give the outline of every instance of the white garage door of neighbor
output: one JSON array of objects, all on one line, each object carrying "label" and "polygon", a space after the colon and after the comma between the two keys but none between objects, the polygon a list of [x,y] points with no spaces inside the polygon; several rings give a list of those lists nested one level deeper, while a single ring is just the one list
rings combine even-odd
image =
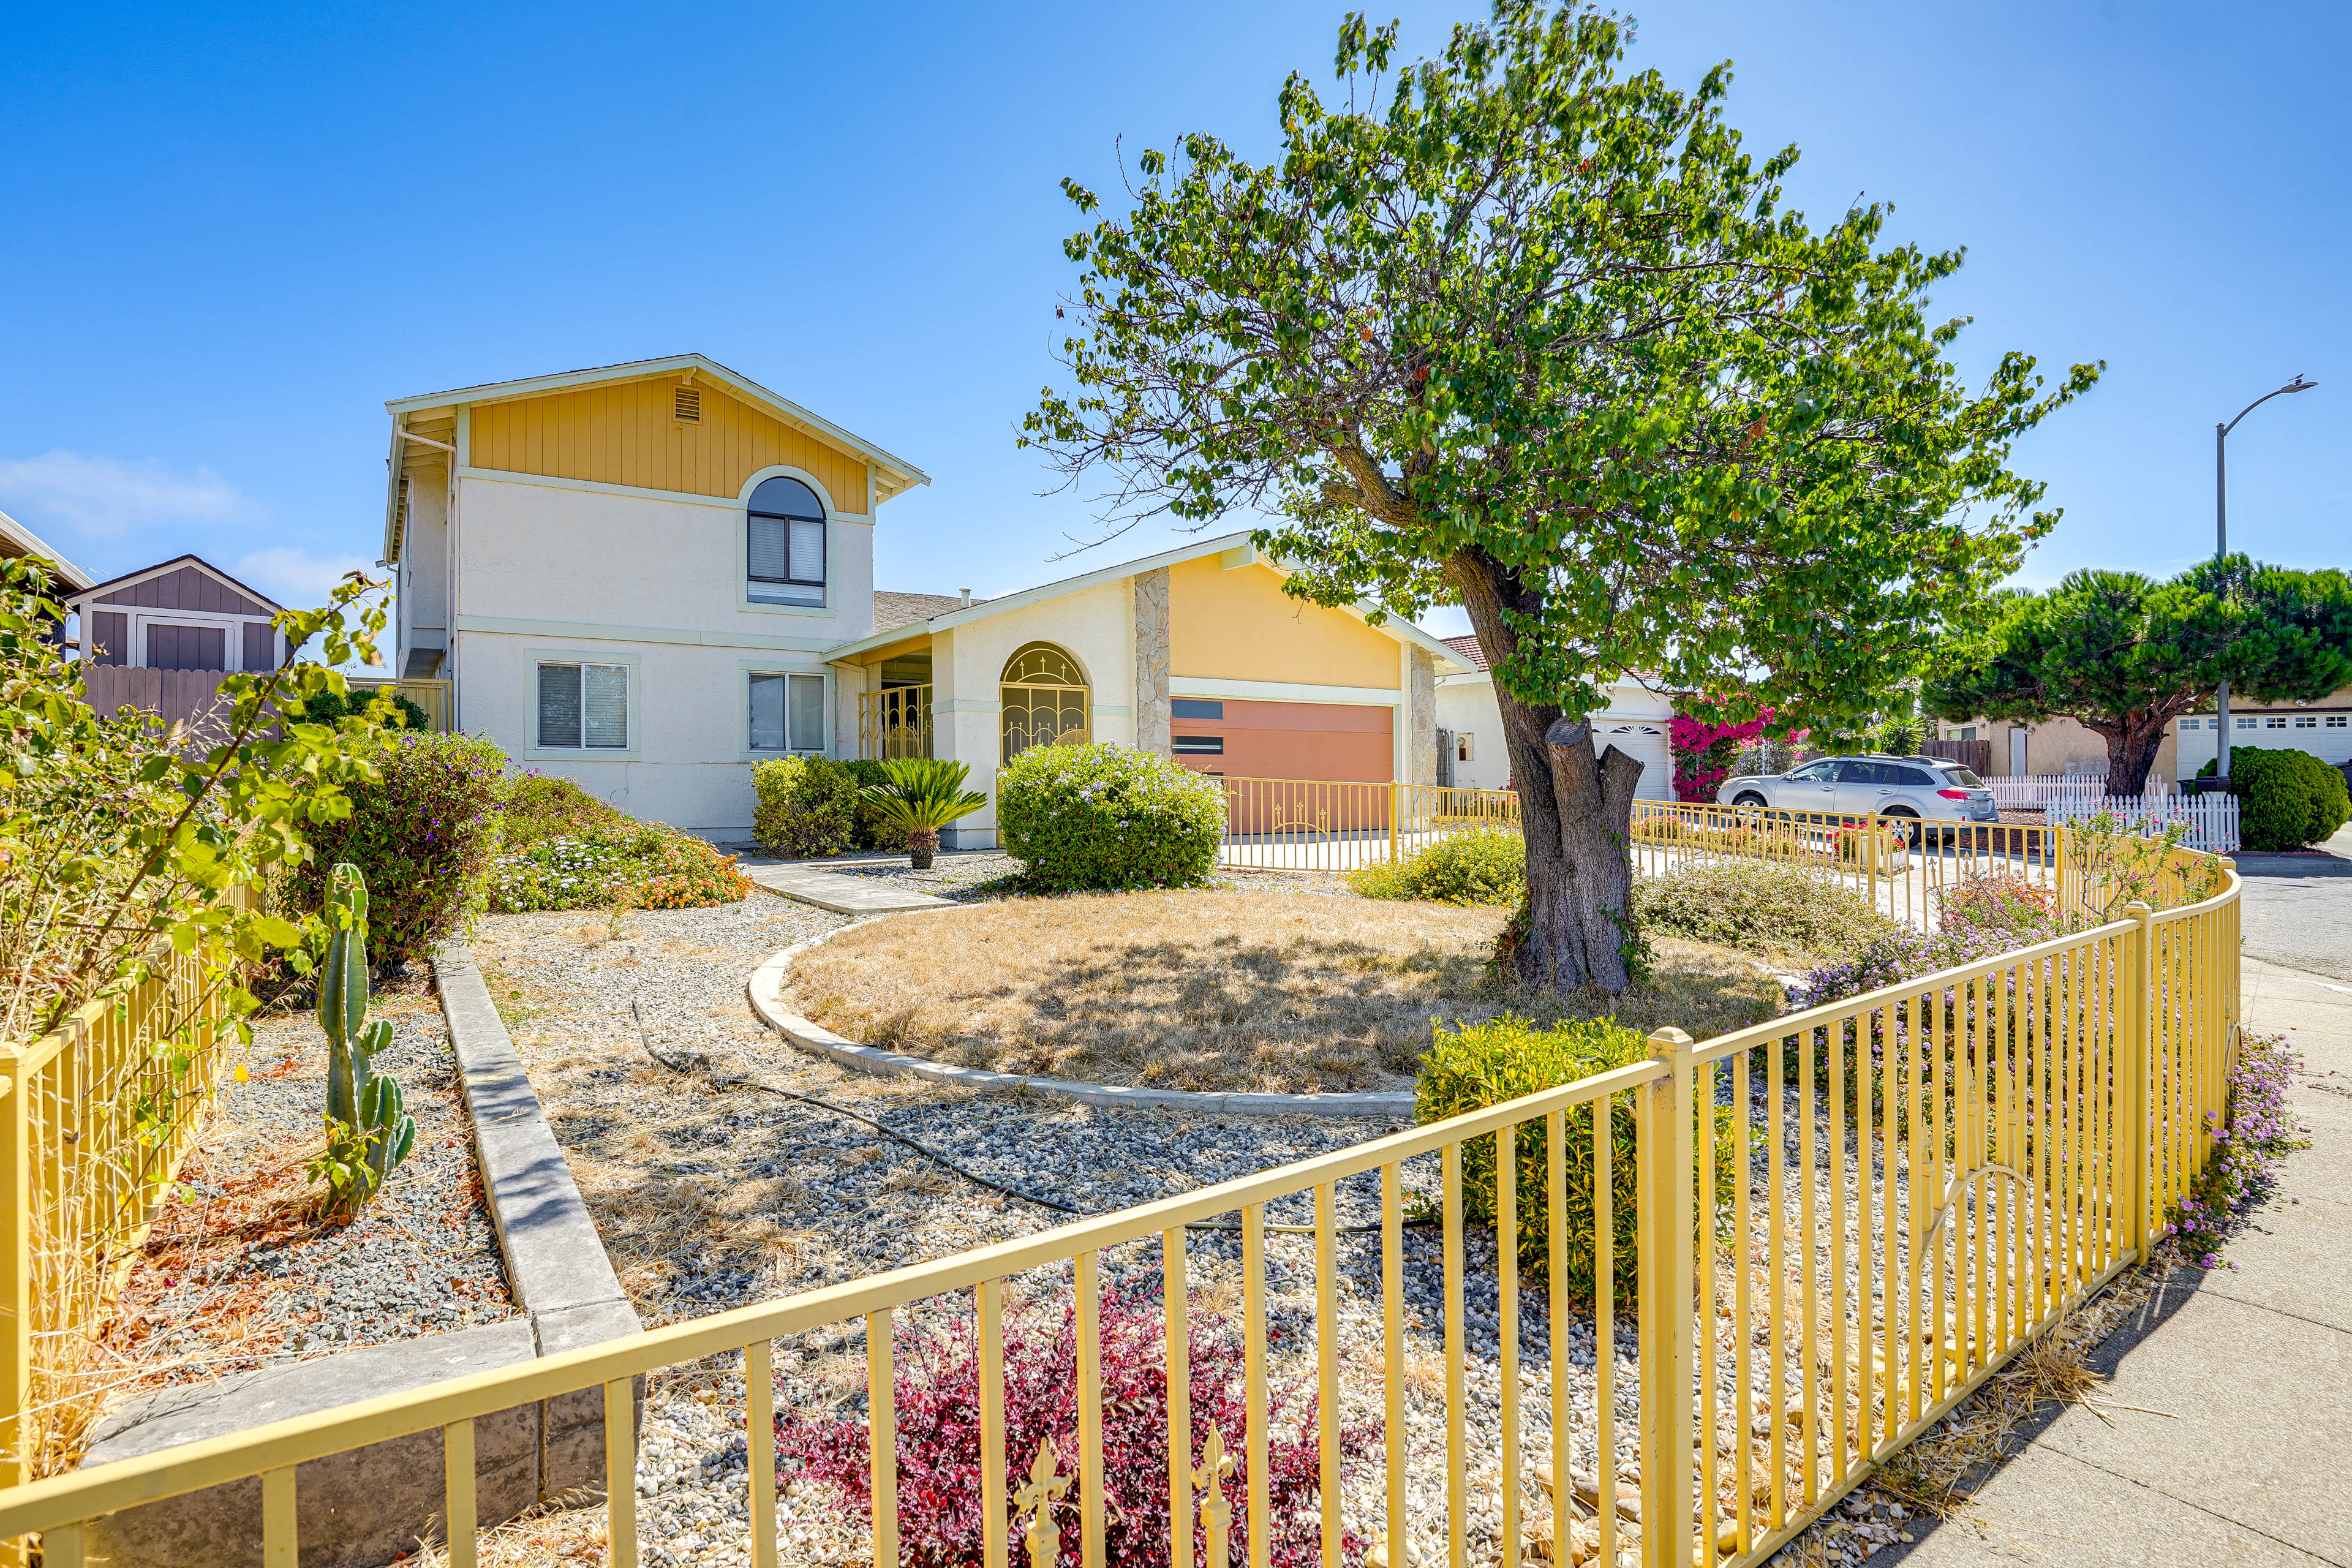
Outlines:
[{"label": "white garage door of neighbor", "polygon": [[1643,763],[1643,771],[1636,787],[1636,799],[1669,801],[1674,798],[1671,755],[1666,721],[1608,716],[1601,720],[1595,738],[1595,747],[1603,750],[1612,745]]}]

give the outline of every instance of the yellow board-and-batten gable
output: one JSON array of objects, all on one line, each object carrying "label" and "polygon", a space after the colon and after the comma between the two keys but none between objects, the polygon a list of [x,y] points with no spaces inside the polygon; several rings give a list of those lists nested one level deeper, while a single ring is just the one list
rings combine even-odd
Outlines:
[{"label": "yellow board-and-batten gable", "polygon": [[385,561],[397,562],[402,548],[408,482],[446,485],[453,462],[480,473],[505,473],[731,501],[761,469],[791,468],[815,479],[835,513],[869,518],[877,505],[929,479],[921,470],[698,353],[395,399],[385,405],[394,420],[385,521]]},{"label": "yellow board-and-batten gable", "polygon": [[1170,564],[1170,673],[1176,679],[1297,681],[1326,686],[1401,689],[1402,678],[1397,638],[1343,610],[1326,608],[1286,594],[1283,574],[1261,563],[1229,569],[1213,554]]},{"label": "yellow board-and-batten gable", "polygon": [[[764,468],[788,465],[815,477],[837,512],[865,515],[868,507],[866,460],[792,426],[704,379],[689,384],[676,375],[590,386],[476,406],[469,416],[472,468],[734,500],[752,475]],[[682,421],[675,413],[683,392],[697,417]]]}]

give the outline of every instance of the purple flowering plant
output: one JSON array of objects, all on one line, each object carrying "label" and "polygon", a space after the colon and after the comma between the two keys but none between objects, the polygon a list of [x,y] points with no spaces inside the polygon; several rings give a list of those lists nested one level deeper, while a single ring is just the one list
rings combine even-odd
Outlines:
[{"label": "purple flowering plant", "polygon": [[2235,1268],[2221,1258],[2221,1248],[2240,1215],[2264,1197],[2274,1185],[2286,1153],[2309,1145],[2286,1104],[2286,1092],[2300,1058],[2282,1036],[2244,1035],[2226,1089],[2226,1117],[2217,1129],[2209,1121],[2205,1133],[2214,1147],[2190,1193],[2169,1210],[2158,1239],[2171,1242],[2200,1268]]}]

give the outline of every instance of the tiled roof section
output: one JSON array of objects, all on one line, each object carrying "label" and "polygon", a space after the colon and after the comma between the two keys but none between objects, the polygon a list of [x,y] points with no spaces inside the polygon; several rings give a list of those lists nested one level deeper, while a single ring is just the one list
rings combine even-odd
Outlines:
[{"label": "tiled roof section", "polygon": [[877,633],[899,629],[965,607],[961,595],[894,592],[876,590],[873,595],[875,629]]},{"label": "tiled roof section", "polygon": [[1451,649],[1479,670],[1488,669],[1490,666],[1475,634],[1466,634],[1440,639]]}]

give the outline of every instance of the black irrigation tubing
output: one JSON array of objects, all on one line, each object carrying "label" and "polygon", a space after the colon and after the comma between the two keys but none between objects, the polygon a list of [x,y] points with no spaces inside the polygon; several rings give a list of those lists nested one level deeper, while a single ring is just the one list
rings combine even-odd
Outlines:
[{"label": "black irrigation tubing", "polygon": [[[1061,1202],[1009,1186],[971,1171],[942,1153],[855,1110],[746,1077],[718,1080],[730,1087],[747,1088],[792,1100],[858,1122],[929,1159],[971,1183],[1035,1206],[1079,1218],[1100,1217],[1103,1211],[1087,1211]],[[655,1062],[669,1070],[686,1074],[693,1068],[662,1055],[650,1042],[636,998],[630,1004],[642,1047]],[[1243,1228],[1238,1222],[1210,1221],[1188,1223],[1186,1230],[1235,1232]],[[1269,1233],[1314,1235],[1317,1226],[1268,1223],[1263,1228]],[[1376,1234],[1383,1227],[1376,1224],[1336,1227],[1337,1235]],[[1404,1227],[1425,1227],[1440,1224],[1436,1219],[1403,1218]]]}]

